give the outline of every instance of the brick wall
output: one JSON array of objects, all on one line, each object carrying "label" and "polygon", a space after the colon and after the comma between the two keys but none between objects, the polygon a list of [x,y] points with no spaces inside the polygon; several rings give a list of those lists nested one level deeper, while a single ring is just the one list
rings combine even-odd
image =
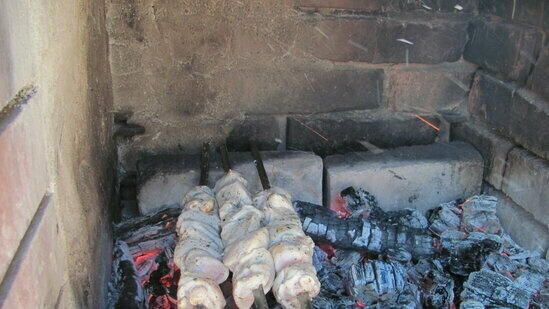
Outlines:
[{"label": "brick wall", "polygon": [[[469,98],[469,111],[472,117],[471,121],[453,126],[452,131],[453,138],[469,141],[479,149],[485,158],[485,181],[505,193],[521,212],[528,214],[520,217],[530,219],[510,220],[508,216],[504,221],[515,226],[508,227],[518,233],[530,233],[530,229],[548,231],[549,208],[547,204],[549,197],[549,95],[549,2],[541,0],[518,1],[510,0],[480,0],[479,7],[480,15],[469,24],[469,38],[464,51],[464,59],[480,66],[475,75]],[[520,237],[531,247],[537,249],[536,238]],[[524,228],[520,226],[530,222],[537,227]]]},{"label": "brick wall", "polygon": [[108,275],[111,243],[108,207],[113,176],[112,111],[112,92],[107,53],[104,5],[102,1],[84,0],[54,3],[44,3],[37,1],[0,1],[0,115],[0,308],[102,308],[105,297],[105,279]]}]

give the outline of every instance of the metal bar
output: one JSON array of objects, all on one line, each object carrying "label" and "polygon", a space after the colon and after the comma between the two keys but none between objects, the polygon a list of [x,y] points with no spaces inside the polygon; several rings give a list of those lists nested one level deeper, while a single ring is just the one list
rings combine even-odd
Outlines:
[{"label": "metal bar", "polygon": [[200,163],[201,172],[200,177],[199,185],[202,186],[207,186],[208,184],[209,168],[209,152],[210,148],[208,143],[206,141],[203,145]]},{"label": "metal bar", "polygon": [[221,157],[222,165],[225,172],[226,173],[228,173],[231,168],[230,162],[229,159],[228,152],[226,144],[222,144],[219,148],[220,153]]},{"label": "metal bar", "polygon": [[254,142],[251,145],[251,150],[254,160],[262,185],[263,189],[266,190],[270,189],[271,187],[265,168],[260,154],[257,146]]},{"label": "metal bar", "polygon": [[269,309],[266,297],[264,292],[263,285],[260,285],[258,289],[253,290],[254,302],[255,308],[258,309]]},{"label": "metal bar", "polygon": [[311,299],[310,298],[308,294],[309,293],[304,292],[299,294],[298,293],[297,299],[298,297],[299,305],[300,309],[312,309]]}]

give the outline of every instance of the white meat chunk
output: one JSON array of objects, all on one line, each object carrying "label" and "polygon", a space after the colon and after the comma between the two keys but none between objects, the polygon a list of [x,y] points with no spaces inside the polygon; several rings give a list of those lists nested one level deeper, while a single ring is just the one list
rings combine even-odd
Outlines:
[{"label": "white meat chunk", "polygon": [[245,185],[246,184],[236,181],[220,188],[216,193],[217,202],[221,205],[227,202],[232,200],[237,201],[241,205],[248,205],[252,204],[251,195]]},{"label": "white meat chunk", "polygon": [[272,255],[275,264],[275,268],[277,273],[285,268],[295,264],[312,263],[312,259],[314,244],[313,242],[313,246],[307,245],[302,244],[304,243],[308,243],[306,239],[311,240],[308,237],[303,237],[303,243],[301,242],[288,241],[276,244],[270,247],[270,252]]},{"label": "white meat chunk", "polygon": [[292,222],[289,220],[290,222],[278,225],[276,224],[268,224],[269,233],[271,238],[271,244],[274,244],[285,241],[287,239],[292,239],[296,237],[306,236],[305,235],[302,229],[301,223]]},{"label": "white meat chunk", "polygon": [[185,255],[183,260],[181,264],[182,266],[181,270],[193,274],[197,277],[202,278],[207,278],[212,280],[219,284],[224,282],[228,277],[229,273],[229,269],[218,259],[210,255],[205,251],[196,249],[190,251]]},{"label": "white meat chunk", "polygon": [[189,240],[199,240],[215,246],[217,248],[222,252],[224,247],[222,241],[217,233],[207,226],[198,222],[194,221],[186,221],[181,224],[179,233],[179,242],[186,242]]},{"label": "white meat chunk", "polygon": [[232,282],[233,282],[233,296],[237,306],[241,309],[247,309],[251,307],[254,301],[253,290],[259,289],[261,284],[266,294],[271,288],[273,284],[275,276],[274,264],[269,251],[264,248],[258,248],[251,252],[241,260],[241,262],[234,271]]},{"label": "white meat chunk", "polygon": [[186,244],[178,243],[175,248],[174,253],[174,262],[181,268],[187,255],[188,254],[193,251],[198,250],[202,251],[206,254],[221,261],[223,255],[216,250],[210,247],[205,246],[199,247],[194,247],[194,244]]},{"label": "white meat chunk", "polygon": [[[271,189],[262,191],[255,195],[253,199],[254,204],[257,208],[262,210],[266,207],[283,207],[293,209],[291,202],[291,195],[285,190],[281,188],[277,187],[272,187]],[[271,203],[273,205],[267,205]]]},{"label": "white meat chunk", "polygon": [[269,242],[269,234],[266,228],[260,228],[247,235],[231,245],[226,247],[225,250],[223,262],[230,270],[234,272],[237,265],[241,264],[244,257],[248,255],[256,249],[263,248],[268,248]]},{"label": "white meat chunk", "polygon": [[302,264],[295,264],[283,269],[278,273],[273,285],[273,292],[276,299],[283,308],[288,309],[299,309],[300,307],[299,301],[297,296],[302,293],[307,293],[310,299],[318,295],[320,288],[320,283],[316,275],[316,271],[314,267],[311,263],[304,263]]},{"label": "white meat chunk", "polygon": [[222,309],[225,307],[226,303],[225,299],[221,290],[217,283],[209,279],[192,277],[195,275],[182,272],[179,282],[177,294],[178,304],[178,309],[194,309],[195,307],[200,305],[209,309]]},{"label": "white meat chunk", "polygon": [[250,205],[245,205],[235,212],[222,219],[222,226],[221,237],[226,247],[237,241],[241,238],[260,228],[263,217],[263,213]]},{"label": "white meat chunk", "polygon": [[185,210],[192,209],[196,209],[200,210],[204,212],[211,212],[215,207],[215,196],[213,192],[209,187],[205,186],[197,186],[190,190],[184,197],[182,201],[182,208]]},{"label": "white meat chunk", "polygon": [[220,233],[220,224],[221,222],[219,217],[212,212],[210,213],[206,213],[197,209],[192,209],[188,210],[184,210],[178,218],[176,225],[176,231],[179,231],[182,223],[186,221],[196,221],[205,225],[213,229],[216,233]]}]

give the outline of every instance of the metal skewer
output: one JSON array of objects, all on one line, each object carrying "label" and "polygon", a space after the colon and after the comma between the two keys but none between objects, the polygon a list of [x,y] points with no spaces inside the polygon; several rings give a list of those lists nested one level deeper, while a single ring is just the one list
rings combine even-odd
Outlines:
[{"label": "metal skewer", "polygon": [[209,170],[209,149],[210,151],[209,143],[205,142],[203,145],[200,162],[200,169],[201,169],[199,185],[202,186],[207,186],[208,184]]}]

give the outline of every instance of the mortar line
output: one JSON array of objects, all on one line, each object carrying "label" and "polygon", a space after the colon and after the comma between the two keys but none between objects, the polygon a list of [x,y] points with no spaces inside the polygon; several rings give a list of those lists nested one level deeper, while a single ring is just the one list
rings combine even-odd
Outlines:
[{"label": "mortar line", "polygon": [[51,194],[47,191],[43,197],[36,212],[33,217],[25,233],[22,238],[18,247],[14,255],[0,284],[0,308],[3,308],[5,302],[10,292],[16,277],[20,270],[26,256],[30,249],[33,240],[40,226],[40,224],[45,216],[46,211],[51,201]]}]

